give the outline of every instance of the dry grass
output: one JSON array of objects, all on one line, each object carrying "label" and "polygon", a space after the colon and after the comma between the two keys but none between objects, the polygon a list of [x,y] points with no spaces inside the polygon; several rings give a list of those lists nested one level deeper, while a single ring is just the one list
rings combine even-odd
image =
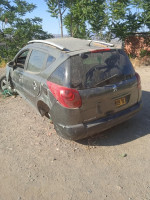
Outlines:
[{"label": "dry grass", "polygon": [[5,60],[1,59],[0,60],[0,68],[4,68],[5,67],[7,62]]},{"label": "dry grass", "polygon": [[130,60],[131,62],[136,69],[136,67],[145,66],[149,66],[150,64],[150,57],[149,56],[145,56],[142,58],[134,58],[136,59],[130,58]]}]

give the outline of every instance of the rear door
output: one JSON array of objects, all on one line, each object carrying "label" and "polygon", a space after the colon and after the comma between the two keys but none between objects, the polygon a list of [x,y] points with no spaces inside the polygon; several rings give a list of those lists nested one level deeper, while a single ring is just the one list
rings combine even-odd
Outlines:
[{"label": "rear door", "polygon": [[137,81],[135,76],[135,72],[128,58],[125,53],[121,50],[109,50],[105,51],[94,51],[90,53],[86,53],[80,56],[79,55],[72,57],[70,62],[71,70],[71,87],[79,90],[82,100],[82,105],[81,110],[84,121],[88,121],[104,117],[125,109],[137,103],[138,99]]},{"label": "rear door", "polygon": [[27,100],[31,102],[33,105],[36,101],[36,97],[40,95],[40,89],[42,77],[41,76],[41,72],[43,69],[46,62],[47,56],[48,55],[44,52],[37,50],[32,50],[26,69],[24,72],[23,77],[23,82],[24,94]]}]

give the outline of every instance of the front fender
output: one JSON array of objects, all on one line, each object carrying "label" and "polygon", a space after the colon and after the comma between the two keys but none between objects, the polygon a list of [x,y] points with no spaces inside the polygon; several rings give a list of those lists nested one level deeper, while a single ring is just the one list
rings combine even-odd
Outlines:
[{"label": "front fender", "polygon": [[6,78],[9,83],[10,79],[12,76],[11,76],[13,72],[13,69],[8,66],[8,63],[6,66]]}]

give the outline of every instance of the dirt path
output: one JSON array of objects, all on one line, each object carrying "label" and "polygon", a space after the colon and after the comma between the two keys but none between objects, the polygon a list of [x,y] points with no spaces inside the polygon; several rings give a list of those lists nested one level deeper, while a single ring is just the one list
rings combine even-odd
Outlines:
[{"label": "dirt path", "polygon": [[57,136],[52,124],[50,124],[48,119],[40,117],[27,103],[18,96],[17,98],[11,97],[4,99],[0,96],[0,187],[0,200],[150,200],[150,110],[150,68],[146,68],[136,69],[140,74],[142,79],[143,95],[143,108],[137,116],[127,122],[90,139],[86,139],[79,143],[64,140]]}]

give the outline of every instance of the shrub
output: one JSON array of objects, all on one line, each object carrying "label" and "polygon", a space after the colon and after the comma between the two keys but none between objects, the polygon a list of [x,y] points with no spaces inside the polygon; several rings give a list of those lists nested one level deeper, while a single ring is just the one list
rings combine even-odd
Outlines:
[{"label": "shrub", "polygon": [[146,56],[150,56],[150,51],[142,49],[140,52],[140,57],[144,58],[142,57]]}]

